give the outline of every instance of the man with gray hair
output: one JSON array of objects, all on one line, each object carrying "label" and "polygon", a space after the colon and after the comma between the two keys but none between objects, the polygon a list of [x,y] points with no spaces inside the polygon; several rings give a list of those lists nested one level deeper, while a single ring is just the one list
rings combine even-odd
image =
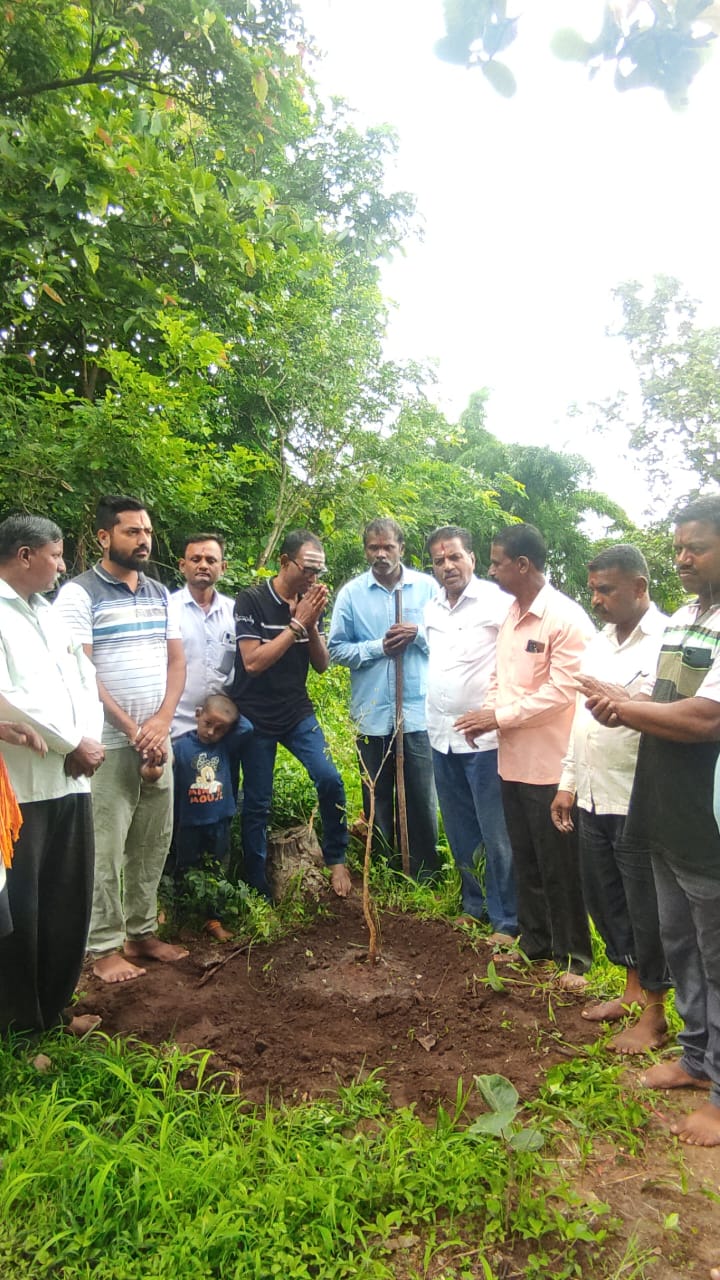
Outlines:
[{"label": "man with gray hair", "polygon": [[[370,569],[341,588],[332,615],[328,646],[332,662],[350,668],[351,690],[351,715],[357,727],[357,747],[362,780],[365,818],[369,819],[370,784],[375,783],[375,835],[384,852],[397,848],[395,787],[397,734],[402,731],[403,771],[406,792],[410,873],[416,878],[426,878],[437,870],[437,800],[425,715],[428,651],[423,622],[424,606],[437,592],[433,579],[403,565],[404,533],[392,518],[380,517],[368,523],[363,533],[364,553]],[[403,668],[402,724],[398,722],[397,691],[398,664],[401,660]]]},{"label": "man with gray hair", "polygon": [[[16,515],[0,523],[0,690],[3,719],[26,727],[33,736],[5,737],[0,746],[23,819],[7,881],[12,932],[0,940],[0,1030],[44,1031],[59,1023],[72,995],[81,970],[90,916],[94,851],[89,779],[103,763],[104,751],[100,744],[103,716],[92,665],[42,594],[51,590],[64,569],[62,533],[55,523],[39,516]],[[71,1031],[91,1029],[86,1019],[68,1020]]]},{"label": "man with gray hair", "polygon": [[[551,806],[552,821],[559,832],[572,833],[577,815],[581,877],[586,907],[605,945],[609,961],[627,970],[625,989],[620,999],[605,1001],[583,1011],[583,1016],[594,1022],[620,1020],[636,1005],[642,1010],[639,1019],[609,1042],[613,1050],[631,1055],[660,1047],[667,1033],[663,999],[670,984],[660,935],[656,894],[648,848],[622,839],[635,771],[640,735],[630,728],[611,729],[595,721],[579,694],[569,743],[557,792]],[[667,619],[652,602],[648,593],[649,573],[643,553],[634,545],[618,544],[603,551],[588,565],[588,583],[593,611],[604,627],[589,643],[581,662],[581,675],[614,685],[630,694],[638,693],[655,668]]]}]

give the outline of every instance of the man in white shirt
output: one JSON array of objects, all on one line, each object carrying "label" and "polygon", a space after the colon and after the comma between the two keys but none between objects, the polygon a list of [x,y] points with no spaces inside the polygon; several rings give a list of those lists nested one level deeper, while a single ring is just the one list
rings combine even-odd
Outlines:
[{"label": "man in white shirt", "polygon": [[51,590],[64,567],[62,533],[54,523],[42,517],[17,515],[0,523],[0,689],[3,719],[23,723],[42,737],[46,751],[4,738],[0,746],[23,819],[6,883],[13,931],[0,940],[0,1030],[42,1031],[58,1024],[71,998],[81,970],[90,916],[93,875],[93,837],[89,779],[102,764],[105,752],[100,744],[103,716],[92,665],[42,594]]},{"label": "man in white shirt", "polygon": [[[583,1012],[590,1021],[620,1020],[637,1004],[643,1010],[638,1020],[610,1041],[610,1047],[621,1053],[639,1053],[661,1046],[667,1033],[663,1000],[670,983],[660,935],[655,888],[649,850],[622,840],[638,754],[639,734],[630,728],[611,729],[597,722],[585,706],[585,696],[579,695],[569,744],[557,793],[551,805],[551,818],[559,831],[567,833],[574,829],[573,808],[577,799],[580,867],[585,905],[603,940],[609,961],[626,969],[626,985],[621,999],[606,1001]],[[648,593],[649,573],[645,558],[636,546],[621,544],[603,550],[588,566],[588,582],[594,614],[606,625],[591,641],[582,659],[580,674],[637,694],[655,670],[667,619],[651,601]]]},{"label": "man in white shirt", "polygon": [[[454,725],[460,715],[483,704],[494,667],[497,634],[510,608],[510,601],[495,584],[478,579],[474,573],[475,561],[469,530],[449,525],[432,533],[427,543],[434,573],[442,589],[425,607],[425,624],[429,653],[427,704],[427,728],[431,746],[436,786],[446,835],[461,876],[464,915],[477,920],[490,919],[493,942],[511,943],[517,933],[517,916],[510,841],[506,830],[497,765],[497,734],[485,733],[473,744]],[[482,845],[485,850],[485,894],[476,876],[474,864]]]},{"label": "man in white shirt", "polygon": [[[179,569],[186,582],[186,586],[170,595],[169,620],[181,635],[187,667],[185,685],[174,715],[171,727],[171,740],[196,729],[196,711],[211,693],[230,693],[233,683],[236,647],[233,599],[217,590],[216,585],[226,568],[224,540],[216,533],[197,533],[187,539],[183,556],[179,561]],[[244,753],[251,741],[252,726],[247,718],[241,715],[224,741],[230,753],[233,790],[237,801],[239,767]]]}]

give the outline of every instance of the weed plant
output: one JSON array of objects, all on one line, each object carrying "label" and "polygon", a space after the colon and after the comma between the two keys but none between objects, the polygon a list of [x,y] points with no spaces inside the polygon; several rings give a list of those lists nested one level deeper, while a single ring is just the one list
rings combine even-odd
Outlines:
[{"label": "weed plant", "polygon": [[394,1276],[387,1246],[400,1229],[441,1230],[476,1253],[515,1240],[534,1242],[524,1270],[527,1276],[577,1276],[578,1248],[593,1256],[608,1237],[607,1209],[594,1200],[590,1206],[559,1180],[552,1160],[531,1151],[513,1150],[491,1135],[474,1132],[465,1123],[462,1084],[455,1114],[440,1109],[435,1127],[424,1125],[410,1108],[392,1112],[378,1077],[339,1090],[337,1099],[291,1108],[252,1108],[226,1091],[224,1079],[207,1077],[208,1055],[168,1049],[158,1055],[136,1044],[96,1037],[80,1046],[58,1036],[45,1039],[52,1069],[39,1075],[19,1045],[1,1050],[2,1110],[0,1117],[0,1273],[14,1280],[319,1280]]}]

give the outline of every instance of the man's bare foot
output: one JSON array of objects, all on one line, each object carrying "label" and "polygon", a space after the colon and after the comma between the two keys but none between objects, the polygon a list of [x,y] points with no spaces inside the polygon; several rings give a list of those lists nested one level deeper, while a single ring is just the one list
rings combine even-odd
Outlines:
[{"label": "man's bare foot", "polygon": [[490,946],[505,947],[509,948],[514,946],[517,939],[513,936],[503,932],[494,931],[482,940]]},{"label": "man's bare foot", "polygon": [[350,876],[344,864],[334,864],[331,869],[331,886],[333,890],[338,897],[345,898],[350,894],[352,886]]},{"label": "man's bare foot", "polygon": [[234,935],[231,932],[227,931],[219,920],[215,919],[211,919],[206,921],[203,927],[203,931],[219,942],[223,942],[230,941]]},{"label": "man's bare foot", "polygon": [[710,1280],[720,1280],[720,1267],[716,1268],[712,1268],[710,1272]]},{"label": "man's bare foot", "polygon": [[93,974],[106,983],[112,984],[130,981],[142,976],[147,972],[144,968],[130,964],[122,955],[116,952],[112,952],[96,959],[93,965]]},{"label": "man's bare foot", "polygon": [[86,1035],[99,1028],[102,1023],[102,1017],[98,1015],[87,1014],[83,1015],[75,1015],[71,1019],[65,1026],[65,1031],[74,1037],[81,1038]]},{"label": "man's bare foot", "polygon": [[163,963],[175,963],[189,955],[188,950],[181,946],[163,942],[154,935],[149,934],[141,938],[125,940],[124,953],[129,959],[151,959]]},{"label": "man's bare foot", "polygon": [[692,1076],[683,1069],[679,1062],[672,1061],[655,1064],[639,1077],[640,1086],[659,1089],[686,1088],[708,1089],[712,1086],[710,1081]]},{"label": "man's bare foot", "polygon": [[615,1021],[622,1019],[629,1012],[628,1007],[621,998],[602,1002],[582,1010],[580,1015],[585,1019],[592,1022]]},{"label": "man's bare foot", "polygon": [[693,1112],[671,1124],[670,1129],[684,1143],[695,1146],[710,1147],[720,1145],[720,1109],[711,1102],[706,1102]]},{"label": "man's bare foot", "polygon": [[573,973],[569,971],[559,972],[554,980],[554,985],[567,992],[572,993],[582,993],[587,988],[588,980],[585,975]]},{"label": "man's bare foot", "polygon": [[654,1002],[644,1009],[635,1023],[627,1027],[610,1040],[607,1047],[611,1050],[626,1055],[639,1054],[661,1048],[667,1039],[667,1026],[664,1013],[664,1004]]}]

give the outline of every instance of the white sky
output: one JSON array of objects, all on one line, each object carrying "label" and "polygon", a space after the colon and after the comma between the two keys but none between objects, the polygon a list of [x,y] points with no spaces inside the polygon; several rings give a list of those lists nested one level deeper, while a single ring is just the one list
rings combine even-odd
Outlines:
[{"label": "white sky", "polygon": [[326,57],[311,69],[324,91],[344,97],[356,110],[359,125],[390,123],[399,131],[400,147],[390,186],[415,193],[425,239],[408,241],[405,255],[384,269],[384,290],[395,305],[386,347],[389,357],[433,360],[438,374],[437,402],[454,421],[475,389],[491,387],[488,428],[502,438],[585,453],[595,465],[599,485],[639,518],[647,499],[635,462],[621,460],[622,442],[584,435],[566,412],[570,403],[601,399],[635,383],[624,343],[604,335],[617,316],[610,292],[626,278],[650,283],[655,274],[675,275],[702,304],[703,322],[720,323],[720,257],[714,249],[717,220],[716,131],[720,113],[720,49],[691,86],[688,110],[674,114],[656,89],[619,94],[604,75],[589,83],[586,69],[556,60],[548,48],[555,29],[572,24],[593,37],[599,28],[599,0],[530,0],[521,14],[518,39],[505,55],[520,85],[511,101],[497,96],[478,71],[445,65],[432,50],[444,30],[441,0],[300,0],[306,23]]}]

